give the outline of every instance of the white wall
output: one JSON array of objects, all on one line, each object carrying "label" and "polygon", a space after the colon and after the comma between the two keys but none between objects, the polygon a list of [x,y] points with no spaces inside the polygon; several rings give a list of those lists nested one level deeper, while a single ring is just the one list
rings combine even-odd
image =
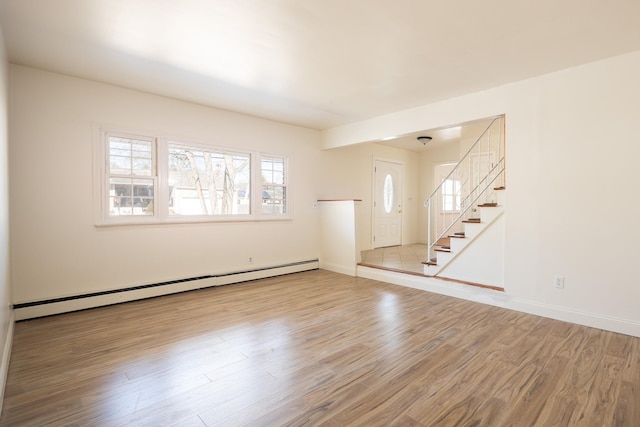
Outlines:
[{"label": "white wall", "polygon": [[11,307],[12,300],[11,291],[10,269],[9,206],[8,139],[8,112],[9,96],[8,75],[9,69],[3,35],[0,28],[0,359],[0,409],[2,405],[2,400],[11,347],[13,326],[13,317]]},{"label": "white wall", "polygon": [[[640,51],[531,79],[329,130],[323,134],[325,148],[343,146],[388,136],[435,128],[499,114],[506,114],[506,156],[508,200],[506,217],[505,268],[505,290],[508,296],[539,308],[549,307],[567,313],[567,319],[588,315],[596,324],[598,319],[611,320],[621,325],[632,324],[636,331],[640,330],[640,288],[636,269],[640,229],[634,218],[640,207],[640,200],[636,197],[638,181],[637,162],[640,157],[640,145],[637,131],[640,114],[640,86],[636,83],[640,72]],[[565,290],[558,290],[553,287],[553,275],[566,276]],[[630,220],[619,220],[627,215]]]},{"label": "white wall", "polygon": [[[15,289],[14,301],[18,303],[100,291],[204,275],[215,274],[314,259],[319,257],[317,215],[312,203],[318,198],[316,187],[318,173],[319,135],[316,131],[34,69],[11,65],[11,216],[13,285]],[[293,221],[187,224],[108,227],[98,228],[94,226],[92,183],[93,124],[104,124],[213,144],[290,155],[292,170]],[[249,266],[248,257],[255,259]]]},{"label": "white wall", "polygon": [[[458,251],[458,244],[464,244],[464,239],[451,239],[451,246],[452,252],[457,254],[456,258],[438,272],[438,276],[447,278],[503,288],[504,284],[504,215],[500,215],[497,219],[493,220],[498,213],[493,213],[488,220],[484,209],[498,210],[502,208],[481,208],[480,214],[483,222],[488,221],[492,221],[473,241],[465,245],[462,249]],[[465,226],[472,226],[479,227],[484,226],[479,224],[467,224]]]},{"label": "white wall", "polygon": [[372,225],[373,165],[374,159],[382,159],[400,161],[404,164],[403,191],[402,244],[412,244],[417,242],[418,208],[422,202],[418,197],[418,168],[417,153],[407,151],[372,143],[367,143],[323,151],[322,156],[323,172],[320,193],[320,199],[358,199],[362,201],[359,207],[359,221],[360,239],[359,243],[362,250],[372,249]]},{"label": "white wall", "polygon": [[321,253],[319,267],[331,271],[356,276],[356,266],[361,260],[361,250],[358,239],[358,225],[359,210],[361,202],[352,200],[325,200],[317,202],[320,216],[320,223],[319,228],[321,235],[320,241]]}]

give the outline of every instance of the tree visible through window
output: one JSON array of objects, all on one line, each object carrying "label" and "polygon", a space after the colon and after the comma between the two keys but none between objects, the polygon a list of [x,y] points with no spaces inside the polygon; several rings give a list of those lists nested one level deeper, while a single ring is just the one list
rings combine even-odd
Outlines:
[{"label": "tree visible through window", "polygon": [[168,153],[170,194],[169,215],[220,215],[251,214],[251,207],[249,192],[251,163],[250,156],[245,154],[221,152],[199,148],[170,144]]},{"label": "tree visible through window", "polygon": [[274,218],[278,217],[287,218],[289,203],[287,157],[264,154],[163,139],[151,136],[139,136],[113,132],[104,132],[101,144],[104,167],[100,171],[100,195],[98,223],[113,224],[222,220]]}]

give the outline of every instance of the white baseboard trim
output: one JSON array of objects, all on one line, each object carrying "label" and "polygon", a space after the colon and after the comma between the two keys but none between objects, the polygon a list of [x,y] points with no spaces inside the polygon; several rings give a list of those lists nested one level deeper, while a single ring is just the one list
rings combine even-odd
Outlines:
[{"label": "white baseboard trim", "polygon": [[513,297],[510,301],[509,308],[515,310],[537,315],[554,319],[619,333],[636,337],[640,337],[640,322],[592,313],[579,311],[557,306],[544,304]]},{"label": "white baseboard trim", "polygon": [[111,291],[83,296],[77,296],[41,302],[14,304],[15,320],[22,320],[80,310],[115,304],[193,290],[242,282],[299,272],[318,269],[319,265],[318,260],[310,260],[277,266],[258,268],[254,270],[232,272],[193,279],[179,280],[156,285],[147,285],[140,287]]},{"label": "white baseboard trim", "polygon": [[15,317],[13,310],[11,311],[8,328],[6,338],[3,349],[1,362],[0,367],[0,415],[1,415],[3,406],[5,389],[9,366],[13,340],[14,331]]},{"label": "white baseboard trim", "polygon": [[330,271],[355,277],[357,273],[356,267],[352,265],[343,265],[331,263],[328,263],[320,261],[320,267],[321,269]]},{"label": "white baseboard trim", "polygon": [[574,310],[562,307],[514,297],[499,291],[438,280],[433,278],[410,275],[362,266],[357,266],[357,276],[445,295],[545,317],[632,336],[640,337],[640,322]]}]

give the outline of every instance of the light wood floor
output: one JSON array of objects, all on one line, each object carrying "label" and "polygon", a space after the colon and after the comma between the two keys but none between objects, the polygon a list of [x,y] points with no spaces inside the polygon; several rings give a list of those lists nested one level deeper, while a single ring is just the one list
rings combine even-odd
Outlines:
[{"label": "light wood floor", "polygon": [[424,266],[421,262],[429,260],[428,251],[428,245],[420,244],[414,244],[410,245],[396,246],[372,249],[361,252],[361,263],[371,266],[387,269],[402,271],[417,274],[424,274]]},{"label": "light wood floor", "polygon": [[146,426],[309,425],[348,426],[640,426],[640,339],[388,284],[319,270],[16,323],[1,426]]}]

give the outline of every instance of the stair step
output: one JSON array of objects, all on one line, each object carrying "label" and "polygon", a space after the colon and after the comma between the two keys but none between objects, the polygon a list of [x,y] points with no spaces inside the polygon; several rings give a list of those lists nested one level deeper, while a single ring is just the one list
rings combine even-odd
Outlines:
[{"label": "stair step", "polygon": [[489,202],[491,203],[486,203],[478,205],[480,207],[496,207],[499,205],[495,202]]},{"label": "stair step", "polygon": [[455,233],[454,235],[450,235],[447,237],[454,238],[465,238],[465,234],[463,233]]},{"label": "stair step", "polygon": [[498,186],[500,187],[495,187],[494,190],[504,190],[507,188],[504,186]]},{"label": "stair step", "polygon": [[449,245],[450,241],[449,237],[448,236],[439,239],[436,244],[438,246],[445,246]]},{"label": "stair step", "polygon": [[437,266],[437,259],[438,258],[435,257],[431,258],[427,261],[424,261],[421,263],[429,266]]},{"label": "stair step", "polygon": [[433,249],[437,252],[444,252],[448,253],[452,251],[450,250],[452,249],[443,247],[440,247]]},{"label": "stair step", "polygon": [[461,221],[464,223],[479,223],[481,222],[480,218],[470,218],[466,220]]}]

